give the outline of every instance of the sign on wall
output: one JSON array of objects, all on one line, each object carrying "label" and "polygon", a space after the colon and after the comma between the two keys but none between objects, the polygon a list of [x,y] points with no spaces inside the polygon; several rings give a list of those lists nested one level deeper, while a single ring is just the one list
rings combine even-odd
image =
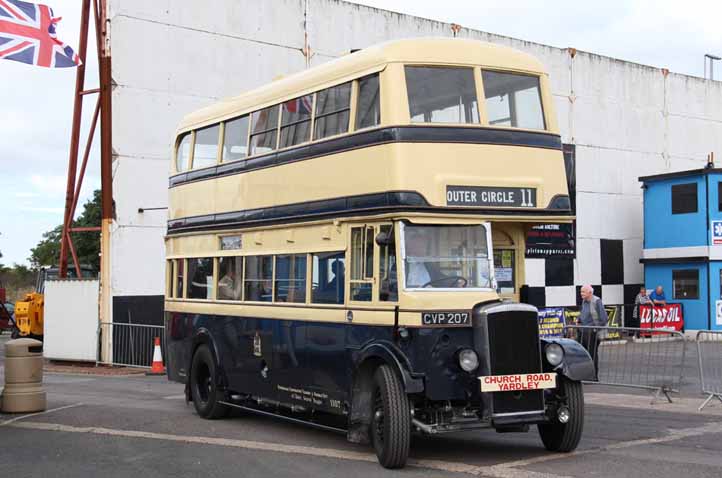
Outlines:
[{"label": "sign on wall", "polygon": [[565,310],[561,307],[556,307],[552,308],[538,309],[539,333],[539,337],[542,338],[563,337],[565,322]]},{"label": "sign on wall", "polygon": [[712,232],[712,245],[722,245],[722,221],[717,220],[713,220],[711,223],[710,228]]},{"label": "sign on wall", "polygon": [[718,300],[717,302],[716,300],[716,319],[715,324],[718,326],[722,326],[722,300]]},{"label": "sign on wall", "polygon": [[573,224],[541,224],[533,226],[527,231],[526,238],[526,247],[525,258],[549,258],[553,257],[568,258],[575,258],[575,246]]},{"label": "sign on wall", "polygon": [[681,304],[676,304],[668,304],[663,306],[659,305],[654,306],[650,305],[639,305],[640,328],[669,328],[678,331],[682,330],[684,323]]}]

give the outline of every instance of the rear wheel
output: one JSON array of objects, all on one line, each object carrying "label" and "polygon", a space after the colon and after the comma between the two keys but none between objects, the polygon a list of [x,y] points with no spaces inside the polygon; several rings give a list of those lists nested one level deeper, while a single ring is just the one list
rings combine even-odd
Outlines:
[{"label": "rear wheel", "polygon": [[208,419],[213,419],[222,418],[228,415],[230,408],[226,405],[219,403],[223,398],[223,392],[219,390],[217,379],[216,366],[214,358],[209,348],[205,345],[201,345],[197,349],[193,357],[191,369],[190,380],[191,395],[196,410],[199,416]]},{"label": "rear wheel", "polygon": [[381,365],[374,374],[373,408],[373,417],[371,427],[372,442],[379,462],[384,468],[401,468],[405,466],[409,453],[411,424],[409,402],[398,377],[389,365]]},{"label": "rear wheel", "polygon": [[560,383],[557,389],[560,402],[559,406],[566,406],[569,412],[569,420],[565,423],[561,423],[558,419],[558,415],[553,416],[551,423],[538,425],[539,434],[546,449],[550,451],[561,452],[569,452],[574,450],[578,445],[582,435],[584,420],[584,399],[582,386],[581,382],[573,381],[560,377]]}]

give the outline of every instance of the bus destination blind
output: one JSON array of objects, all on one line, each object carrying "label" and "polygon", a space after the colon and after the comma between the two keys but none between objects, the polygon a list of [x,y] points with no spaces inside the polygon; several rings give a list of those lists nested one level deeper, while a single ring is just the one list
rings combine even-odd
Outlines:
[{"label": "bus destination blind", "polygon": [[536,188],[499,187],[475,186],[457,186],[449,185],[446,190],[447,202],[448,206],[502,207],[534,208],[537,204],[536,192]]}]

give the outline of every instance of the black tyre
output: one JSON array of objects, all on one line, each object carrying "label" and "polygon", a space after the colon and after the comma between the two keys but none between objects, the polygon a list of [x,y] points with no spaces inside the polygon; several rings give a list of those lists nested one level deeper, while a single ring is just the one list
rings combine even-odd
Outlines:
[{"label": "black tyre", "polygon": [[383,467],[392,469],[404,467],[408,458],[411,435],[411,422],[409,402],[398,377],[389,365],[381,365],[374,374],[373,409],[371,429],[372,442],[379,462]]},{"label": "black tyre", "polygon": [[205,345],[202,345],[197,348],[193,357],[190,376],[190,382],[191,396],[196,410],[199,416],[208,419],[215,419],[222,418],[228,415],[230,408],[226,405],[220,403],[224,396],[223,392],[218,388],[215,360],[209,348]]},{"label": "black tyre", "polygon": [[568,408],[570,417],[567,423],[560,423],[555,416],[551,423],[538,425],[539,434],[546,449],[550,451],[561,452],[570,452],[576,449],[580,441],[582,435],[584,422],[584,396],[581,382],[573,381],[560,377],[560,382],[557,391],[562,401]]}]

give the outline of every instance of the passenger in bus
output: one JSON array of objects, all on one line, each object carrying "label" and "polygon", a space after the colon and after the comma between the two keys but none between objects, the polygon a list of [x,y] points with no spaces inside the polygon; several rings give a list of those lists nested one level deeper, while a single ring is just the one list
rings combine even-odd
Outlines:
[{"label": "passenger in bus", "polygon": [[238,279],[232,267],[229,267],[224,276],[218,281],[218,299],[223,300],[240,300],[242,283],[239,277]]},{"label": "passenger in bus", "polygon": [[334,276],[329,282],[326,287],[331,294],[337,304],[343,303],[344,299],[345,269],[344,263],[337,259],[331,263],[331,269]]}]

